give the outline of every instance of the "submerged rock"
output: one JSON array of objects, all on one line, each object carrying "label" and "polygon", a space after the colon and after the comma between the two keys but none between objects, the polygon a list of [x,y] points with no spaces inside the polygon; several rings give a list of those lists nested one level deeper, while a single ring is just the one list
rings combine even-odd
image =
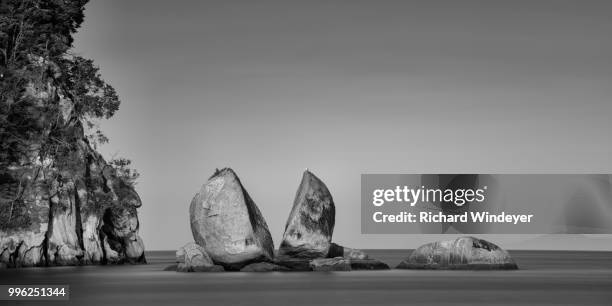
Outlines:
[{"label": "submerged rock", "polygon": [[313,271],[351,271],[351,260],[341,257],[336,257],[334,258],[320,258],[314,259],[310,261],[310,266]]},{"label": "submerged rock", "polygon": [[277,271],[279,272],[292,271],[289,268],[279,265],[267,262],[258,262],[260,263],[256,263],[250,264],[244,267],[239,271],[244,272],[273,272]]},{"label": "submerged rock", "polygon": [[513,270],[518,269],[518,267],[507,251],[490,242],[473,237],[461,237],[454,240],[435,242],[426,244],[414,250],[410,256],[400,263],[397,267],[399,269],[450,269],[483,270]]},{"label": "submerged rock", "polygon": [[330,246],[335,220],[335,206],[331,195],[328,189],[324,183],[307,169],[303,174],[302,180],[296,194],[291,212],[287,221],[279,251],[279,255],[285,255],[298,258],[320,258],[327,257]]},{"label": "submerged rock", "polygon": [[192,232],[196,243],[202,246],[214,262],[221,265],[230,270],[238,270],[249,263],[269,261],[273,261],[273,242],[266,223],[261,213],[256,205],[242,185],[239,179],[232,169],[226,168],[215,173],[202,187],[192,200],[190,207],[190,219]]}]

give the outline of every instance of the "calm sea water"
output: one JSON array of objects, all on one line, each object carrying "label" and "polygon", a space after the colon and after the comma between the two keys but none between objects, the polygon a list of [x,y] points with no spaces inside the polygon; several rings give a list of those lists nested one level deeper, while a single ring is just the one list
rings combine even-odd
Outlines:
[{"label": "calm sea water", "polygon": [[[0,284],[70,284],[71,296],[69,301],[56,304],[87,305],[290,305],[515,305],[612,305],[612,252],[544,251],[510,251],[522,270],[514,271],[424,271],[408,270],[329,272],[253,273],[228,272],[222,273],[180,273],[162,270],[174,261],[174,251],[155,251],[147,253],[148,265],[61,267],[0,270]],[[387,263],[394,268],[411,250],[367,250],[370,255]],[[0,305],[27,305],[27,303],[0,301]],[[29,302],[33,305],[56,305],[48,302]]]}]

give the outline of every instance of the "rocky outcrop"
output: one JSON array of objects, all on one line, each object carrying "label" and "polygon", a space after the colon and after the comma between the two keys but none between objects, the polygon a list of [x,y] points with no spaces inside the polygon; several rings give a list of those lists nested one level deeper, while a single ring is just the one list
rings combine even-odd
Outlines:
[{"label": "rocky outcrop", "polygon": [[507,251],[490,242],[473,237],[461,237],[454,240],[435,242],[426,244],[413,251],[412,254],[398,265],[397,269],[444,269],[491,270],[513,270],[518,269],[518,267]]},{"label": "rocky outcrop", "polygon": [[[54,133],[62,133],[57,135],[50,135],[50,129],[41,128],[41,135],[28,141],[22,154],[16,154],[10,162],[3,161],[0,171],[0,263],[8,267],[95,264],[132,262],[145,263],[143,240],[138,235],[139,224],[136,209],[141,206],[141,200],[132,186],[119,176],[117,172],[90,144],[85,135],[83,125],[73,112],[75,104],[63,95],[59,89],[49,84],[32,84],[27,86],[24,94],[34,108],[46,105],[57,105],[60,109],[58,118],[48,119],[45,112],[39,117],[39,121],[54,122]],[[50,137],[62,145],[54,146],[55,154],[46,152]],[[46,126],[39,122],[32,122],[41,126]]]},{"label": "rocky outcrop", "polygon": [[179,272],[217,272],[224,271],[223,267],[214,264],[212,260],[203,248],[195,243],[191,242],[178,249],[176,253],[176,259],[177,265],[176,270]]},{"label": "rocky outcrop", "polygon": [[196,243],[188,244],[177,251],[177,264],[165,268],[166,271],[218,271],[224,269],[233,271],[254,272],[378,270],[390,268],[385,264],[369,257],[366,253],[360,250],[344,247],[331,242],[334,224],[335,212],[333,200],[325,184],[308,171],[304,173],[285,232],[280,250],[275,256],[271,237],[265,220],[233,170],[226,168],[214,173],[195,196],[190,204],[190,219],[192,232]]},{"label": "rocky outcrop", "polygon": [[193,199],[190,206],[190,219],[192,232],[196,243],[202,246],[215,263],[219,264],[230,270],[238,270],[248,264],[256,262],[272,262],[274,255],[274,249],[273,242],[266,223],[260,211],[243,186],[235,173],[232,169],[226,168],[222,170],[217,170],[203,186]]},{"label": "rocky outcrop", "polygon": [[327,257],[330,246],[335,220],[335,206],[331,195],[325,184],[307,169],[303,174],[302,180],[297,190],[292,209],[286,224],[285,230],[279,250],[279,254],[297,258],[322,258]]},{"label": "rocky outcrop", "polygon": [[121,181],[103,158],[88,145],[86,141],[82,140],[78,143],[79,149],[71,159],[74,164],[69,170],[52,165],[41,165],[10,169],[4,172],[4,177],[0,183],[3,193],[1,207],[20,206],[21,210],[28,213],[24,215],[14,214],[12,218],[22,218],[17,222],[6,224],[0,230],[0,261],[11,267],[113,263],[144,263],[144,243],[138,234],[139,224],[136,210],[141,204],[140,199],[132,187]]}]

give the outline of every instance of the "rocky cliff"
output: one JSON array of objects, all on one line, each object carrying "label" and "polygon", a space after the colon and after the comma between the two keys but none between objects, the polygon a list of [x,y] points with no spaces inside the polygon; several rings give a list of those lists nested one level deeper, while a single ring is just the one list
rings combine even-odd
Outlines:
[{"label": "rocky cliff", "polygon": [[[28,111],[39,111],[40,115],[29,123],[41,126],[39,135],[30,138],[15,151],[17,155],[10,163],[3,161],[0,171],[0,267],[17,267],[63,265],[121,263],[145,263],[143,240],[138,235],[139,222],[136,209],[141,206],[141,200],[131,184],[118,175],[117,171],[93,148],[84,133],[83,123],[74,115],[75,103],[50,83],[32,83],[26,87],[23,99],[31,102]],[[48,110],[48,105],[58,105],[59,112]],[[61,145],[49,146],[50,139]],[[9,107],[14,107],[10,102],[4,102]],[[49,63],[45,69],[53,69]],[[59,116],[49,118],[52,113]],[[50,155],[49,150],[56,150]]]}]

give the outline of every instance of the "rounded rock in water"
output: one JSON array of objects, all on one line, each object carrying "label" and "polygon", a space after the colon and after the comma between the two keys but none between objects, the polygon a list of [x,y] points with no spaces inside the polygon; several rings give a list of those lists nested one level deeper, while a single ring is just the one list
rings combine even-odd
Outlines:
[{"label": "rounded rock in water", "polygon": [[516,270],[518,267],[507,251],[490,242],[473,237],[461,237],[454,240],[440,241],[426,244],[421,246],[412,252],[412,254],[398,265],[397,269],[451,269],[474,270]]}]

